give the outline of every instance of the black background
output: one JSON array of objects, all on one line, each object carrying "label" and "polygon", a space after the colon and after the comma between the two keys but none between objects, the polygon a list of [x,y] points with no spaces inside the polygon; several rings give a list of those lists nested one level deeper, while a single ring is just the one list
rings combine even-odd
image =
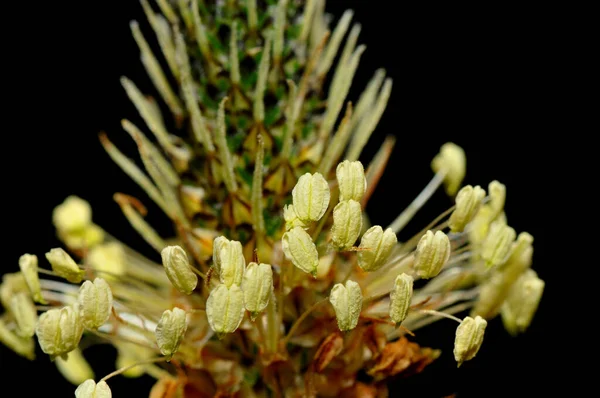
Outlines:
[{"label": "black background", "polygon": [[[513,339],[504,331],[499,318],[490,322],[483,346],[476,359],[457,370],[451,353],[456,325],[449,320],[419,332],[416,340],[425,346],[443,348],[444,355],[419,376],[391,384],[393,395],[407,397],[440,397],[456,393],[458,397],[537,396],[553,390],[558,382],[554,375],[561,367],[556,363],[561,347],[551,310],[560,290],[558,273],[553,259],[555,247],[548,209],[553,207],[549,171],[555,159],[553,133],[563,121],[555,106],[561,87],[561,24],[547,18],[546,9],[503,8],[499,6],[443,7],[431,4],[416,7],[379,0],[365,1],[328,1],[327,9],[337,20],[345,8],[355,9],[354,20],[363,24],[359,42],[367,45],[349,98],[355,99],[377,67],[384,67],[395,81],[390,102],[362,160],[367,161],[388,133],[398,137],[393,158],[367,210],[375,223],[388,224],[431,179],[430,160],[445,141],[453,141],[464,147],[468,160],[466,183],[486,185],[495,178],[507,185],[507,212],[509,224],[519,232],[526,230],[535,237],[534,269],[547,281],[545,295],[532,325],[526,334]],[[3,252],[0,273],[17,271],[17,258],[26,251],[39,256],[58,244],[51,222],[51,210],[71,193],[91,201],[95,221],[120,239],[146,253],[152,252],[127,224],[111,195],[118,190],[145,199],[141,191],[112,163],[98,142],[97,133],[103,131],[126,152],[134,154],[134,146],[120,129],[120,118],[138,120],[118,81],[121,74],[132,78],[146,93],[155,93],[140,63],[137,48],[130,34],[128,20],[140,20],[147,38],[153,38],[137,0],[95,2],[57,2],[23,3],[5,14],[5,20],[18,19],[18,25],[4,25],[2,163]],[[0,380],[4,387],[18,382],[19,396],[33,396],[41,388],[52,391],[54,396],[72,396],[74,387],[65,382],[44,354],[33,364],[0,347]],[[452,203],[440,191],[399,237],[406,239]],[[110,381],[114,397],[145,397],[153,380],[115,378]],[[98,378],[112,370],[115,352],[106,345],[88,349]],[[150,221],[164,222],[151,207]]]}]

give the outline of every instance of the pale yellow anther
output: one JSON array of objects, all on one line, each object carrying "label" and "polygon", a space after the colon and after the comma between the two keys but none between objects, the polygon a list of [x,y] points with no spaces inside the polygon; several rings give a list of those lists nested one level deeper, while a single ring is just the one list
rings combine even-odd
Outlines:
[{"label": "pale yellow anther", "polygon": [[76,196],[69,196],[59,205],[53,210],[52,219],[56,229],[62,232],[68,232],[81,230],[88,226],[91,222],[92,212],[90,204],[86,201]]},{"label": "pale yellow anther", "polygon": [[304,222],[317,221],[323,216],[329,204],[330,196],[330,191],[328,183],[320,173],[313,174],[307,173],[300,177],[296,185],[292,191],[294,209],[299,218]]},{"label": "pale yellow anther", "polygon": [[219,274],[220,282],[229,287],[235,284],[239,286],[241,285],[246,265],[246,263],[241,242],[232,240],[222,245],[219,256],[220,261]]},{"label": "pale yellow anther", "polygon": [[354,329],[357,326],[362,308],[362,292],[358,283],[348,279],[345,286],[340,283],[337,284],[332,288],[329,299],[335,311],[338,326],[341,331],[346,331]]},{"label": "pale yellow anther", "polygon": [[74,250],[91,248],[100,243],[104,240],[105,234],[104,230],[96,224],[89,224],[88,226],[80,230],[68,231],[58,231],[59,238],[64,242],[67,247]]},{"label": "pale yellow anther", "polygon": [[45,254],[46,258],[50,263],[53,270],[58,276],[63,278],[72,283],[80,283],[84,275],[84,271],[80,269],[76,262],[61,248],[54,248]]},{"label": "pale yellow anther", "polygon": [[262,263],[258,264],[252,261],[246,268],[242,285],[244,296],[244,303],[245,307],[251,314],[251,318],[254,319],[257,315],[259,313],[265,309],[268,304],[271,293],[273,289],[273,275],[271,265]]},{"label": "pale yellow anther", "polygon": [[0,316],[0,343],[1,343],[18,354],[30,360],[35,360],[35,343],[33,338],[24,338],[20,336],[13,331],[8,326]]},{"label": "pale yellow anther", "polygon": [[402,273],[395,278],[394,288],[390,294],[390,301],[389,314],[392,321],[398,325],[403,322],[407,315],[409,310],[413,293],[413,277],[405,273]]},{"label": "pale yellow anther", "polygon": [[40,283],[38,271],[38,260],[37,256],[30,254],[23,254],[19,259],[19,265],[21,272],[29,290],[34,301],[43,304],[47,303],[42,296]]},{"label": "pale yellow anther", "polygon": [[235,284],[228,287],[224,284],[220,284],[210,292],[209,296],[206,303],[206,312],[209,323],[211,327],[219,336],[228,333],[233,333],[239,326],[243,318],[245,309],[244,304],[244,295],[240,287]]},{"label": "pale yellow anther", "polygon": [[507,331],[514,335],[524,332],[530,325],[539,305],[545,286],[545,282],[539,278],[534,270],[527,270],[516,282],[512,287],[501,309],[501,314],[504,325]]},{"label": "pale yellow anther", "polygon": [[482,245],[481,258],[484,260],[487,267],[492,267],[501,265],[505,263],[513,246],[516,235],[514,229],[501,222],[496,221],[491,224],[488,234]]},{"label": "pale yellow anther", "polygon": [[417,273],[421,278],[428,279],[432,278],[438,275],[450,257],[451,247],[449,239],[447,235],[441,231],[436,231],[435,234],[429,229],[420,240],[417,246],[414,262],[414,267]]},{"label": "pale yellow anther", "polygon": [[57,368],[64,378],[73,384],[78,385],[89,379],[93,379],[95,375],[87,360],[84,358],[80,349],[76,348],[70,352],[67,359],[63,359],[60,357],[55,358],[55,363]]},{"label": "pale yellow anther", "polygon": [[445,144],[440,148],[440,152],[436,155],[432,161],[431,166],[434,172],[445,172],[445,176],[444,181],[446,193],[450,196],[455,195],[459,188],[464,178],[466,171],[466,157],[463,149],[459,146],[450,142]]},{"label": "pale yellow anther", "polygon": [[36,329],[37,338],[43,352],[53,357],[65,355],[77,347],[82,336],[83,330],[83,324],[77,309],[72,306],[67,306],[60,309],[51,309],[40,315]]},{"label": "pale yellow anther", "polygon": [[315,276],[319,262],[318,251],[310,235],[301,227],[296,227],[283,234],[282,241],[282,248],[287,259],[291,261],[294,265],[302,270]]},{"label": "pale yellow anther", "polygon": [[534,239],[532,235],[526,232],[521,232],[513,243],[509,256],[502,268],[508,270],[515,268],[525,270],[531,265],[531,259],[533,252],[533,248],[532,244]]},{"label": "pale yellow anther", "polygon": [[222,236],[217,236],[213,241],[212,252],[213,266],[218,275],[221,271],[221,260],[220,256],[222,247],[229,245],[230,241],[226,237]]},{"label": "pale yellow anther", "polygon": [[173,310],[165,310],[160,319],[155,330],[156,340],[161,353],[169,359],[177,352],[187,329],[187,319],[186,312],[178,307],[174,307]]},{"label": "pale yellow anther", "polygon": [[28,287],[26,283],[25,278],[21,272],[17,272],[15,273],[7,273],[2,276],[2,283],[0,283],[0,302],[4,308],[9,309],[11,305],[12,297],[20,292],[28,292]]},{"label": "pale yellow anther", "polygon": [[384,232],[381,226],[376,225],[368,229],[363,235],[359,246],[358,257],[358,265],[365,271],[370,272],[375,271],[383,266],[397,243],[397,239],[396,235],[391,228],[387,228]]},{"label": "pale yellow anther", "polygon": [[343,162],[339,163],[336,169],[336,174],[339,190],[339,198],[340,202],[352,199],[352,200],[359,201],[361,200],[366,190],[367,184],[364,171],[364,167],[360,161],[354,161],[344,160]]},{"label": "pale yellow anther", "polygon": [[96,278],[93,282],[89,281],[85,281],[80,287],[78,299],[79,307],[79,313],[83,324],[86,329],[95,330],[107,322],[111,314],[113,306],[113,297],[111,289],[107,282],[101,278]]},{"label": "pale yellow anther", "polygon": [[166,246],[161,252],[162,263],[168,278],[176,289],[181,292],[188,295],[192,293],[196,287],[198,282],[198,276],[192,271],[186,252],[180,246],[174,245],[176,246]]},{"label": "pale yellow anther", "polygon": [[332,245],[338,250],[343,250],[351,248],[359,237],[362,227],[362,212],[360,203],[351,199],[337,204],[333,211],[333,224],[331,231]]},{"label": "pale yellow anther", "polygon": [[90,249],[87,256],[86,261],[93,269],[101,273],[105,273],[104,277],[109,280],[125,274],[126,270],[126,255],[122,244],[117,242],[107,242],[95,246]]},{"label": "pale yellow anther", "polygon": [[284,206],[283,211],[283,215],[285,222],[285,226],[286,232],[298,226],[303,228],[306,226],[304,222],[298,218],[298,216],[295,211],[293,204]]},{"label": "pale yellow anther", "polygon": [[94,380],[88,379],[78,386],[75,392],[75,398],[112,398],[112,394],[109,387],[105,381],[101,381],[96,384]]},{"label": "pale yellow anther", "polygon": [[482,344],[485,330],[487,325],[487,321],[479,316],[474,317],[476,318],[465,317],[458,327],[456,331],[454,347],[454,357],[460,367],[463,362],[470,360],[475,357]]},{"label": "pale yellow anther", "polygon": [[448,224],[452,232],[462,232],[466,226],[475,216],[480,207],[482,201],[486,195],[485,191],[479,186],[472,187],[471,185],[467,185],[460,190],[457,195],[455,201],[456,203],[456,207],[449,219]]},{"label": "pale yellow anther", "polygon": [[490,221],[493,221],[503,212],[506,199],[506,186],[494,179],[488,186],[489,201],[488,205],[491,211],[490,216]]},{"label": "pale yellow anther", "polygon": [[35,333],[36,323],[38,318],[37,315],[37,311],[33,302],[28,293],[24,292],[19,292],[12,296],[10,304],[10,311],[14,317],[17,325],[17,333],[22,337],[32,337]]}]

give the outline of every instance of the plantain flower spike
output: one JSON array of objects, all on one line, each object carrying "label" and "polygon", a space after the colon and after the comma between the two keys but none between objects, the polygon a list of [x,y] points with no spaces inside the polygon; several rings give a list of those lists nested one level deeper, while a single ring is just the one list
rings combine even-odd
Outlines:
[{"label": "plantain flower spike", "polygon": [[455,200],[456,202],[456,207],[449,219],[449,223],[448,224],[452,232],[462,232],[466,226],[475,216],[480,207],[482,201],[486,195],[485,190],[478,186],[472,187],[471,185],[467,185],[460,190],[457,195]]},{"label": "plantain flower spike", "polygon": [[319,259],[317,249],[309,234],[302,227],[295,227],[284,234],[282,238],[282,248],[287,259],[291,261],[294,265],[303,271],[312,275],[316,276]]},{"label": "plantain flower spike", "polygon": [[460,187],[466,172],[466,157],[463,149],[459,146],[450,142],[442,145],[439,152],[432,161],[431,166],[435,173],[444,173],[444,181],[446,193],[450,196],[454,196]]},{"label": "plantain flower spike", "polygon": [[303,221],[299,219],[295,211],[293,203],[288,205],[284,206],[283,211],[283,215],[285,222],[285,226],[286,232],[296,227],[301,227],[303,228],[307,226]]},{"label": "plantain flower spike", "polygon": [[251,262],[246,269],[243,280],[244,305],[251,315],[251,319],[254,320],[258,314],[267,307],[273,286],[273,275],[271,265],[262,263],[258,264],[254,262]]},{"label": "plantain flower spike", "polygon": [[96,278],[93,282],[89,281],[85,281],[80,287],[78,299],[80,316],[83,324],[86,329],[95,330],[107,322],[111,314],[113,306],[113,297],[111,289],[108,283],[103,278]]},{"label": "plantain flower spike", "polygon": [[33,298],[34,301],[41,304],[47,304],[47,303],[42,296],[40,283],[38,271],[38,260],[37,256],[30,254],[23,254],[19,259],[19,265],[21,273]]},{"label": "plantain flower spike", "polygon": [[54,224],[57,229],[62,232],[70,232],[83,230],[85,228],[91,223],[92,212],[90,204],[86,201],[76,196],[72,195],[72,196],[67,197],[63,203],[55,207],[53,211],[52,218]]},{"label": "plantain flower spike", "polygon": [[155,331],[156,339],[160,351],[169,361],[178,350],[181,342],[187,330],[187,319],[186,312],[182,309],[176,307],[171,310],[165,310],[161,316]]},{"label": "plantain flower spike", "polygon": [[352,199],[341,202],[336,205],[333,211],[333,224],[331,230],[332,243],[337,250],[341,251],[346,250],[352,247],[358,238],[362,228],[362,213],[360,203]]},{"label": "plantain flower spike", "polygon": [[336,174],[339,190],[339,200],[344,201],[352,199],[358,202],[361,200],[366,190],[367,182],[365,177],[364,168],[360,161],[354,161],[344,160],[343,162],[339,163],[336,169]]},{"label": "plantain flower spike", "polygon": [[14,317],[17,325],[17,333],[22,337],[26,338],[31,337],[35,334],[35,330],[38,317],[37,316],[37,311],[31,298],[26,292],[19,292],[12,296],[10,304],[10,311]]},{"label": "plantain flower spike", "polygon": [[479,316],[474,317],[476,318],[466,317],[464,318],[458,327],[456,331],[454,347],[454,356],[459,368],[463,362],[470,360],[475,357],[482,344],[485,330],[487,325],[487,321]]},{"label": "plantain flower spike", "polygon": [[341,331],[348,331],[353,329],[357,326],[362,308],[362,302],[363,300],[361,288],[357,283],[351,280],[348,280],[345,285],[338,283],[332,288],[329,299],[335,311],[338,326]]},{"label": "plantain flower spike", "polygon": [[244,256],[243,249],[241,242],[232,240],[233,241],[221,241],[217,245],[217,249],[220,247],[218,258],[219,264],[218,266],[220,281],[228,287],[232,286],[234,284],[241,286],[242,281],[246,264]]},{"label": "plantain flower spike", "polygon": [[37,338],[43,352],[49,355],[53,358],[59,356],[66,358],[66,354],[75,349],[78,345],[83,333],[83,324],[79,313],[76,307],[72,306],[66,306],[60,309],[51,309],[41,314],[38,320],[36,331]]},{"label": "plantain flower spike", "polygon": [[45,254],[46,258],[50,263],[54,272],[61,277],[72,283],[80,283],[84,275],[84,271],[80,269],[76,262],[61,248],[54,248]]},{"label": "plantain flower spike", "polygon": [[317,221],[325,214],[330,200],[330,191],[328,183],[320,173],[309,174],[311,173],[304,173],[299,179],[292,191],[294,209],[299,219],[304,222]]},{"label": "plantain flower spike", "polygon": [[423,236],[418,243],[414,261],[414,267],[418,276],[425,279],[429,279],[437,276],[448,261],[450,257],[451,249],[450,241],[447,235],[441,231],[436,231],[435,234],[429,229]]},{"label": "plantain flower spike", "polygon": [[481,256],[488,268],[501,265],[505,263],[509,255],[514,243],[516,235],[514,229],[501,222],[496,221],[491,224],[488,234],[482,245],[482,249]]},{"label": "plantain flower spike", "polygon": [[408,313],[413,293],[413,277],[405,273],[402,273],[396,277],[394,284],[394,288],[390,294],[390,300],[389,315],[393,322],[398,326],[404,321]]},{"label": "plantain flower spike", "polygon": [[89,364],[82,354],[81,349],[77,348],[70,352],[66,360],[58,356],[55,360],[56,367],[59,371],[67,380],[73,384],[78,385],[89,379],[94,379],[94,373]]},{"label": "plantain flower spike", "polygon": [[176,246],[166,246],[161,252],[162,263],[168,278],[177,290],[187,295],[191,294],[197,286],[198,278],[196,274],[192,270],[186,253],[180,246],[174,245]]},{"label": "plantain flower spike", "polygon": [[243,318],[245,309],[244,306],[244,294],[239,286],[235,284],[229,287],[223,284],[220,284],[211,291],[206,303],[206,312],[210,327],[220,336],[229,333],[233,333],[239,326]]},{"label": "plantain flower spike", "polygon": [[368,229],[363,235],[359,246],[358,257],[358,264],[365,272],[372,272],[381,268],[389,257],[393,249],[397,243],[397,239],[396,235],[391,228],[387,228],[384,232],[381,226],[376,225]]},{"label": "plantain flower spike", "polygon": [[501,309],[501,314],[504,325],[507,331],[513,335],[524,332],[529,327],[538,308],[545,286],[545,282],[537,276],[535,271],[530,269],[523,273],[511,289]]},{"label": "plantain flower spike", "polygon": [[94,380],[88,379],[82,383],[78,386],[75,392],[75,398],[112,398],[112,393],[109,387],[105,381],[101,381],[96,384]]}]

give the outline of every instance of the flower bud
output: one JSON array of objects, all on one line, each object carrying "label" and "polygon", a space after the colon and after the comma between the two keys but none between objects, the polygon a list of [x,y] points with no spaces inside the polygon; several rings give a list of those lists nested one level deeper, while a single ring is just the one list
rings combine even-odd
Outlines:
[{"label": "flower bud", "polygon": [[19,259],[19,266],[22,274],[34,301],[43,304],[47,303],[43,298],[41,293],[41,289],[39,277],[38,272],[38,261],[37,256],[30,254],[23,254]]},{"label": "flower bud", "polygon": [[161,251],[162,263],[168,278],[178,291],[188,295],[192,293],[196,287],[198,282],[198,278],[191,268],[186,252],[179,246],[167,246]]},{"label": "flower bud", "polygon": [[63,376],[66,379],[73,384],[77,385],[83,383],[85,380],[94,378],[94,373],[89,364],[83,356],[80,349],[76,348],[70,352],[66,360],[59,357],[55,360],[56,367]]},{"label": "flower bud", "polygon": [[440,152],[433,158],[431,165],[433,171],[437,173],[445,169],[446,174],[444,180],[446,192],[449,196],[453,196],[458,190],[464,178],[466,170],[466,157],[463,149],[457,145],[449,142],[445,144],[440,148]]},{"label": "flower bud", "polygon": [[450,216],[448,224],[452,232],[462,232],[464,228],[474,217],[479,209],[480,205],[486,194],[482,188],[478,186],[472,187],[471,185],[467,185],[460,190],[457,195],[455,200],[456,204],[456,208]]},{"label": "flower bud", "polygon": [[390,317],[398,326],[406,317],[407,316],[411,301],[413,292],[413,278],[404,272],[396,277],[394,285],[394,288],[390,294],[390,305],[389,310]]},{"label": "flower bud", "polygon": [[24,338],[11,331],[8,326],[4,322],[0,316],[0,343],[1,343],[18,354],[30,360],[35,360],[35,344],[33,338]]},{"label": "flower bud", "polygon": [[318,253],[316,247],[309,234],[302,227],[296,227],[285,233],[282,238],[282,248],[287,259],[291,261],[294,265],[302,270],[315,276],[319,262]]},{"label": "flower bud", "polygon": [[69,196],[59,205],[54,208],[52,216],[53,222],[56,229],[62,232],[74,231],[83,229],[91,223],[92,210],[90,204],[86,201],[76,196]]},{"label": "flower bud", "polygon": [[304,222],[317,221],[323,216],[329,204],[330,194],[329,185],[323,176],[319,173],[312,174],[306,173],[300,177],[296,185],[292,191],[293,203],[295,211],[299,219]]},{"label": "flower bud", "polygon": [[165,310],[162,315],[157,325],[155,332],[157,343],[161,353],[170,359],[177,351],[187,329],[187,325],[186,312],[176,306],[173,310]]},{"label": "flower bud", "polygon": [[284,206],[283,211],[283,215],[285,222],[285,227],[286,231],[290,230],[297,226],[303,228],[306,226],[304,222],[298,218],[294,208],[293,204]]},{"label": "flower bud", "polygon": [[359,246],[358,257],[358,265],[365,271],[370,272],[375,271],[382,267],[397,243],[397,239],[396,235],[391,228],[387,228],[384,232],[381,226],[376,225],[368,229],[363,235]]},{"label": "flower bud", "polygon": [[496,221],[491,224],[488,234],[482,245],[481,257],[484,260],[487,267],[491,267],[504,264],[508,257],[513,246],[516,235],[514,229],[501,222]]},{"label": "flower bud", "polygon": [[32,337],[35,333],[36,323],[38,318],[37,315],[37,311],[33,302],[28,294],[24,292],[19,292],[12,296],[10,306],[10,311],[14,317],[18,328],[17,333],[22,337]]},{"label": "flower bud", "polygon": [[474,317],[476,318],[465,317],[458,327],[456,331],[454,347],[454,356],[459,368],[463,362],[470,360],[475,357],[482,344],[485,330],[487,325],[487,321],[479,316]]},{"label": "flower bud", "polygon": [[112,394],[109,387],[105,381],[100,381],[97,385],[93,379],[88,379],[77,387],[75,394],[75,398],[112,398]]},{"label": "flower bud", "polygon": [[78,300],[79,306],[79,313],[83,324],[86,329],[95,330],[105,323],[109,318],[111,314],[113,303],[113,296],[109,285],[103,278],[96,278],[93,283],[89,280],[84,282],[80,287]]},{"label": "flower bud", "polygon": [[362,301],[363,299],[360,287],[357,283],[351,280],[347,280],[345,287],[341,282],[337,284],[332,288],[329,299],[334,308],[339,329],[342,331],[346,331],[354,329],[357,325],[362,308]]},{"label": "flower bud", "polygon": [[332,243],[337,250],[343,250],[351,248],[357,240],[362,228],[362,217],[361,206],[359,202],[353,200],[349,200],[338,203],[333,210],[333,225],[331,230],[332,236]]},{"label": "flower bud", "polygon": [[61,248],[54,248],[45,254],[46,258],[50,263],[54,272],[61,277],[72,283],[80,283],[84,275],[84,271],[80,269],[76,262]]},{"label": "flower bud", "polygon": [[63,356],[77,347],[82,336],[83,330],[83,325],[79,314],[76,308],[72,306],[67,306],[60,309],[51,309],[40,315],[36,329],[37,338],[43,352],[53,357],[59,356]]},{"label": "flower bud", "polygon": [[210,292],[206,304],[206,312],[209,323],[212,329],[219,335],[227,333],[232,333],[239,327],[244,315],[244,294],[238,285],[234,284],[228,287],[222,283]]},{"label": "flower bud", "polygon": [[343,162],[339,163],[336,169],[336,173],[339,189],[339,200],[340,202],[352,199],[352,200],[359,201],[361,200],[366,190],[367,182],[365,177],[364,168],[360,161],[354,161],[344,160]]},{"label": "flower bud", "polygon": [[232,240],[222,245],[219,256],[220,262],[220,271],[219,273],[220,281],[228,287],[234,284],[241,285],[246,264],[242,247],[241,242]]},{"label": "flower bud", "polygon": [[488,194],[490,199],[488,205],[491,211],[490,217],[492,222],[494,220],[503,212],[506,198],[506,186],[498,181],[494,180],[488,186]]},{"label": "flower bud", "polygon": [[243,280],[244,306],[252,314],[251,317],[253,321],[257,314],[265,309],[268,304],[270,295],[273,288],[273,277],[271,265],[262,263],[258,264],[254,262],[251,262],[246,269]]},{"label": "flower bud", "polygon": [[504,325],[507,331],[513,335],[524,332],[530,325],[539,305],[545,286],[545,282],[539,278],[534,270],[528,270],[520,277],[511,289],[506,300],[501,309],[501,314]]},{"label": "flower bud", "polygon": [[86,259],[88,264],[97,271],[106,273],[106,279],[114,278],[125,274],[126,268],[125,252],[122,244],[115,242],[108,242],[94,246],[89,251]]},{"label": "flower bud", "polygon": [[441,231],[437,231],[435,234],[429,229],[424,236],[421,238],[417,246],[414,263],[414,267],[417,273],[421,278],[428,279],[432,278],[438,275],[450,257],[451,248],[449,239],[447,235]]}]

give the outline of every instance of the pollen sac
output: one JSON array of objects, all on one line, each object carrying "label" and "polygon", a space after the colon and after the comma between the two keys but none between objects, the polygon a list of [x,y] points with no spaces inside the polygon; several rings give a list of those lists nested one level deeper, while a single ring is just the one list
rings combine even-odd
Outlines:
[{"label": "pollen sac", "polygon": [[241,242],[232,240],[222,244],[218,258],[220,259],[219,273],[220,281],[228,287],[234,284],[241,286],[242,281],[246,264],[243,252],[243,248]]},{"label": "pollen sac", "polygon": [[293,203],[295,211],[299,219],[304,222],[317,221],[323,216],[329,204],[330,196],[330,191],[328,183],[320,173],[311,174],[307,173],[300,177],[292,192]]},{"label": "pollen sac", "polygon": [[363,299],[360,287],[357,283],[351,280],[347,280],[345,287],[341,282],[337,284],[332,288],[329,299],[335,311],[338,326],[341,331],[346,331],[354,329],[357,325],[362,308],[362,301]]},{"label": "pollen sac", "polygon": [[303,228],[306,226],[304,222],[298,218],[294,208],[293,204],[284,206],[283,211],[283,215],[285,222],[285,226],[286,232],[298,226]]},{"label": "pollen sac", "polygon": [[488,186],[488,193],[490,200],[488,204],[491,211],[490,217],[492,222],[494,220],[503,212],[506,199],[506,186],[498,181],[494,180]]},{"label": "pollen sac", "polygon": [[343,162],[339,163],[336,169],[336,173],[339,189],[339,201],[345,201],[351,199],[357,201],[361,200],[366,190],[367,182],[365,177],[364,168],[360,161],[354,161],[344,160]]},{"label": "pollen sac", "polygon": [[96,384],[94,380],[88,379],[78,386],[75,392],[75,398],[112,398],[112,393],[109,387],[105,381],[101,381]]},{"label": "pollen sac", "polygon": [[80,316],[83,324],[86,329],[95,330],[105,323],[110,317],[113,306],[113,297],[111,289],[107,282],[101,278],[96,278],[93,282],[89,281],[85,281],[80,287],[78,299]]},{"label": "pollen sac", "polygon": [[358,265],[365,271],[370,272],[375,271],[382,267],[390,255],[397,243],[397,239],[396,235],[390,227],[384,231],[381,226],[376,225],[368,229],[363,235],[359,246],[358,257]]},{"label": "pollen sac", "polygon": [[80,349],[76,348],[70,352],[66,360],[59,357],[55,359],[56,366],[60,373],[71,383],[77,385],[83,383],[85,380],[94,378],[94,374],[89,364],[84,357]]},{"label": "pollen sac", "polygon": [[513,335],[524,332],[530,325],[539,305],[545,286],[545,282],[539,278],[534,270],[527,270],[517,281],[511,289],[501,309],[501,314],[504,325],[507,331]]},{"label": "pollen sac", "polygon": [[223,284],[219,284],[216,288],[211,291],[206,303],[206,312],[209,323],[211,327],[219,336],[228,333],[233,333],[239,326],[243,318],[245,309],[244,306],[244,294],[238,285],[232,285],[229,287]]},{"label": "pollen sac", "polygon": [[271,292],[273,288],[273,275],[271,265],[262,263],[258,264],[254,262],[251,262],[246,269],[243,280],[244,306],[251,314],[252,321],[254,320],[257,314],[264,310],[268,304]]},{"label": "pollen sac", "polygon": [[508,257],[513,246],[516,235],[514,229],[501,222],[496,221],[491,224],[490,229],[486,238],[483,242],[481,256],[485,262],[487,267],[491,267],[504,264]]},{"label": "pollen sac", "polygon": [[21,272],[17,272],[15,273],[7,273],[2,276],[2,283],[0,283],[0,302],[4,308],[9,309],[11,305],[12,297],[20,292],[28,292],[28,287],[26,283],[25,278]]},{"label": "pollen sac", "polygon": [[390,303],[389,314],[392,321],[399,325],[407,316],[413,293],[413,277],[405,273],[402,273],[395,278],[394,288],[390,294]]},{"label": "pollen sac", "polygon": [[196,287],[198,282],[198,276],[192,271],[186,252],[179,246],[167,246],[161,251],[162,263],[168,278],[178,291],[188,295],[192,293]]},{"label": "pollen sac", "polygon": [[219,275],[222,268],[220,268],[221,264],[221,256],[220,258],[221,249],[230,243],[228,239],[223,236],[218,236],[220,237],[215,238],[213,242],[212,252],[213,262],[213,266]]},{"label": "pollen sac", "polygon": [[160,319],[155,330],[156,340],[161,353],[169,359],[176,353],[184,336],[187,329],[187,325],[186,312],[176,306],[173,310],[165,310]]},{"label": "pollen sac", "polygon": [[471,185],[467,185],[460,190],[457,195],[455,200],[456,202],[456,207],[449,219],[449,226],[452,232],[462,232],[467,224],[474,218],[480,206],[482,201],[486,195],[485,190],[478,186],[472,187]]},{"label": "pollen sac", "polygon": [[53,357],[59,356],[63,356],[77,347],[82,336],[83,330],[83,324],[77,309],[72,306],[67,306],[60,309],[51,309],[40,315],[36,329],[37,338],[43,352]]},{"label": "pollen sac", "polygon": [[315,276],[316,274],[319,261],[317,249],[309,234],[302,227],[296,227],[285,233],[282,238],[282,248],[287,259],[291,261],[294,265],[302,270]]},{"label": "pollen sac", "polygon": [[0,316],[0,343],[1,343],[19,355],[31,360],[35,360],[35,344],[33,338],[24,338],[15,333],[5,324],[4,320]]},{"label": "pollen sac", "polygon": [[37,315],[37,311],[33,302],[28,294],[24,292],[19,292],[12,296],[10,304],[10,311],[14,317],[18,328],[17,333],[22,337],[32,337],[35,333],[36,323],[38,318]]},{"label": "pollen sac", "polygon": [[458,327],[456,331],[454,347],[454,356],[459,368],[463,362],[470,360],[475,357],[482,344],[485,330],[487,325],[487,321],[479,316],[473,317],[465,317]]},{"label": "pollen sac", "polygon": [[451,248],[449,239],[447,235],[441,231],[438,231],[434,234],[430,229],[420,240],[417,246],[414,263],[414,267],[417,273],[421,278],[428,279],[432,278],[438,275],[450,257]]},{"label": "pollen sac", "polygon": [[440,152],[433,158],[431,165],[433,171],[437,173],[443,170],[446,172],[444,180],[446,193],[450,196],[454,196],[460,187],[465,175],[466,169],[466,157],[463,149],[459,146],[453,143],[446,143],[440,148]]},{"label": "pollen sac", "polygon": [[76,262],[61,248],[54,248],[45,254],[46,258],[50,263],[54,272],[61,277],[72,283],[80,283],[84,275],[84,271],[80,269]]},{"label": "pollen sac", "polygon": [[96,245],[89,250],[87,257],[87,263],[97,271],[106,273],[107,279],[115,278],[125,274],[126,268],[125,252],[123,246],[117,242],[108,242]]},{"label": "pollen sac", "polygon": [[19,259],[19,266],[22,274],[29,290],[32,296],[34,301],[43,304],[48,304],[43,298],[41,293],[41,289],[38,271],[38,260],[37,256],[30,254],[23,254]]},{"label": "pollen sac", "polygon": [[351,199],[337,204],[333,211],[333,225],[331,230],[332,242],[334,246],[337,250],[345,250],[351,248],[357,240],[362,228],[362,215],[360,203]]},{"label": "pollen sac", "polygon": [[55,228],[62,232],[68,232],[81,230],[88,226],[91,222],[92,211],[90,204],[86,201],[76,196],[68,196],[62,204],[58,205],[53,211],[52,217]]}]

